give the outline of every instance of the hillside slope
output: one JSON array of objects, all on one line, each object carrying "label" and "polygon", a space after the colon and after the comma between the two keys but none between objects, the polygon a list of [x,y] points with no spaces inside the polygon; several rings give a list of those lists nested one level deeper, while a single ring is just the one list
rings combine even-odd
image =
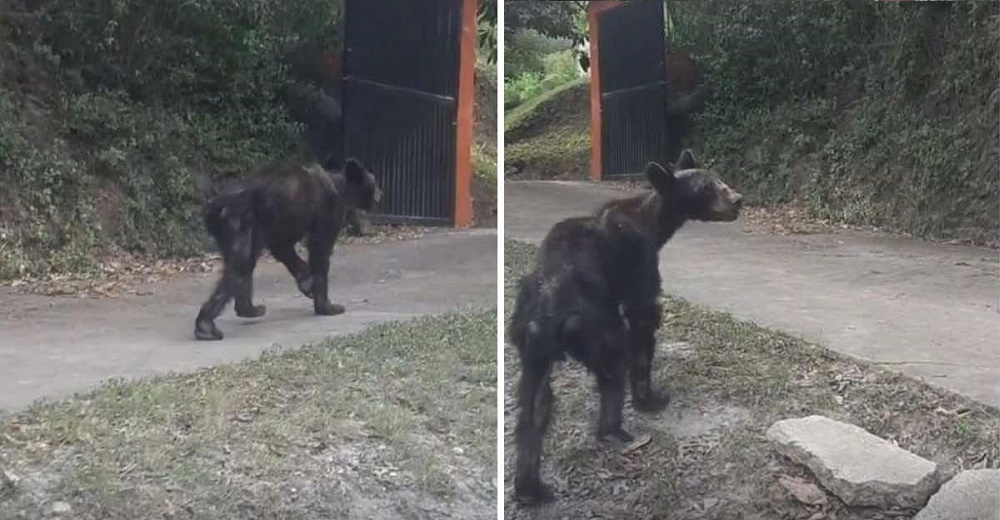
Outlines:
[{"label": "hillside slope", "polygon": [[589,83],[584,80],[570,83],[536,98],[510,111],[505,117],[505,175],[511,179],[550,178],[584,178],[588,175],[590,166],[589,103]]}]

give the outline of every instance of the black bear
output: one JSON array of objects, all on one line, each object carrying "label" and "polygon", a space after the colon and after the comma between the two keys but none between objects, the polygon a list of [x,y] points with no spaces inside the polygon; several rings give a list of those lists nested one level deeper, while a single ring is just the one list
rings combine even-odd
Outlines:
[{"label": "black bear", "polygon": [[658,251],[687,220],[732,222],[738,217],[742,197],[707,170],[697,168],[692,152],[684,149],[675,165],[648,164],[645,174],[654,190],[643,195],[607,203],[591,216],[565,219],[551,229],[540,247],[535,270],[521,280],[508,334],[519,353],[522,371],[519,386],[519,414],[515,432],[516,453],[515,498],[524,505],[550,500],[552,492],[540,481],[540,463],[544,435],[550,419],[553,397],[549,381],[554,362],[565,360],[566,354],[582,363],[596,377],[600,397],[599,419],[595,434],[601,439],[611,436],[628,443],[633,437],[621,427],[626,378],[630,380],[633,408],[644,412],[660,411],[668,402],[667,396],[659,394],[651,385],[651,369],[660,314],[661,279],[658,269]]},{"label": "black bear", "polygon": [[[375,177],[356,160],[348,158],[342,172],[330,172],[317,165],[305,166],[290,162],[273,163],[262,168],[236,189],[216,197],[206,206],[205,225],[220,249],[224,262],[224,272],[213,293],[203,305],[196,320],[195,335],[199,340],[219,340],[224,337],[214,321],[231,298],[235,298],[235,311],[239,317],[259,317],[265,313],[265,307],[252,305],[252,279],[257,260],[265,247],[290,271],[302,293],[313,300],[315,313],[322,315],[336,315],[344,312],[344,306],[331,303],[328,297],[328,276],[330,259],[336,239],[344,226],[348,211],[356,208],[369,211],[382,196]],[[307,236],[308,264],[295,252],[295,245]]]}]

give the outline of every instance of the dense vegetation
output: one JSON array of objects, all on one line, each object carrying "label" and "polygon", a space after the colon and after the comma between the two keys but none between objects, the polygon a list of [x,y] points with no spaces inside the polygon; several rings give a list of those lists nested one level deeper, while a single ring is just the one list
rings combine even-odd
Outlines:
[{"label": "dense vegetation", "polygon": [[[928,237],[957,237],[995,243],[1000,217],[998,198],[1000,75],[1000,4],[993,2],[811,2],[803,0],[756,0],[745,2],[667,2],[669,46],[689,48],[706,63],[711,96],[689,143],[760,205],[796,203],[814,216],[852,224],[884,226]],[[528,171],[534,157],[587,157],[571,150],[546,148],[546,143],[580,143],[587,130],[581,127],[570,139],[539,139],[540,126],[556,125],[559,135],[567,134],[566,120],[583,120],[576,112],[587,109],[579,100],[586,87],[578,85],[544,103],[525,103],[507,125],[524,139],[506,139]],[[564,167],[586,172],[586,165],[559,164]],[[558,175],[565,171],[534,171],[539,174]],[[505,88],[524,80],[505,80]],[[559,98],[572,104],[552,105]]]},{"label": "dense vegetation", "polygon": [[584,41],[586,33],[585,2],[508,1],[505,5],[505,51],[504,104],[507,109],[513,108],[580,77],[580,71],[571,47]]},{"label": "dense vegetation", "polygon": [[[88,269],[103,253],[173,256],[197,252],[204,246],[198,208],[216,178],[238,175],[263,161],[304,151],[300,129],[279,100],[288,79],[288,53],[303,41],[336,48],[341,38],[341,0],[266,1],[260,0],[0,0],[0,279],[26,274]],[[482,4],[480,33],[486,45],[495,45],[495,1]],[[492,65],[483,60],[486,75]]]}]

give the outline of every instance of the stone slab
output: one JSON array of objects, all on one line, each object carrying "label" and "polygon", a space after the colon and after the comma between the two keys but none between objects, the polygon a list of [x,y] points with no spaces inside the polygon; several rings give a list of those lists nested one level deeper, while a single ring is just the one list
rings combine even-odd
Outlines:
[{"label": "stone slab", "polygon": [[909,452],[856,426],[821,416],[813,416],[778,421],[768,429],[767,436],[781,453],[797,463],[806,466],[823,486],[850,506],[921,508],[940,485],[941,473],[936,464]]},{"label": "stone slab", "polygon": [[1000,520],[1000,469],[964,470],[942,486],[940,490],[930,498],[926,506],[915,516],[913,520]]}]

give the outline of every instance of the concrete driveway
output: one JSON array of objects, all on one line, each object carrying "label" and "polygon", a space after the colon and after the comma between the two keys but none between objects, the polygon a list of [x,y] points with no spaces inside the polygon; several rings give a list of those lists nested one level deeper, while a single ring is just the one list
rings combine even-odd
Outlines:
[{"label": "concrete driveway", "polygon": [[142,376],[173,371],[184,371],[249,358],[272,346],[296,347],[337,335],[359,331],[370,324],[456,310],[486,308],[496,303],[496,230],[435,231],[418,240],[341,247],[332,255],[330,300],[346,305],[347,313],[334,317],[314,316],[311,302],[300,295],[285,268],[268,257],[260,263],[255,278],[255,303],[268,305],[265,317],[249,320],[234,317],[231,303],[217,322],[227,337],[219,342],[200,342],[193,339],[193,321],[202,302],[210,293],[219,274],[183,274],[166,283],[143,288],[152,294],[100,300],[17,295],[7,289],[0,289],[0,412],[21,409],[40,397],[57,398],[81,391],[109,378]]}]

